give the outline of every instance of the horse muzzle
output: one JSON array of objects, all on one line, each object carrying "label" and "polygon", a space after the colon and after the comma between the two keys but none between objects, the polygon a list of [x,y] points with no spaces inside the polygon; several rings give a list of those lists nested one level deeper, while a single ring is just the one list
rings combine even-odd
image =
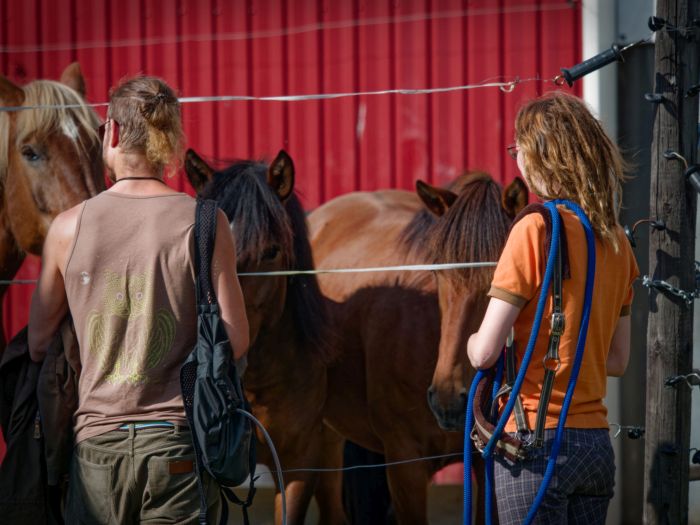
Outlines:
[{"label": "horse muzzle", "polygon": [[463,431],[465,424],[465,414],[467,399],[467,391],[463,387],[459,392],[458,397],[453,397],[447,405],[440,402],[433,386],[429,386],[427,393],[428,404],[441,429],[448,431]]}]

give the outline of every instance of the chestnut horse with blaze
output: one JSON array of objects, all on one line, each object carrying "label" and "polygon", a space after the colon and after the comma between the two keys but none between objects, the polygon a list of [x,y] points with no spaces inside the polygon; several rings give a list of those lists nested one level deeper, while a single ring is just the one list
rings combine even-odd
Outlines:
[{"label": "chestnut horse with blaze", "polygon": [[[85,83],[78,64],[74,63],[65,69],[60,81],[36,80],[20,88],[0,74],[0,107],[44,107],[14,111],[0,110],[0,280],[12,279],[20,267],[27,253],[40,256],[49,226],[56,215],[95,195],[104,189],[101,146],[97,133],[98,117],[84,100]],[[0,324],[0,354],[5,346],[4,332]],[[3,284],[0,288],[0,301],[8,288]]]},{"label": "chestnut horse with blaze", "polygon": [[[448,463],[458,461],[463,442],[466,389],[475,372],[467,363],[466,344],[469,335],[477,330],[487,306],[486,292],[494,269],[482,268],[432,272],[393,272],[320,275],[321,292],[332,301],[331,323],[337,334],[339,357],[328,370],[328,394],[324,421],[345,438],[385,456],[387,462],[451,454],[456,456],[387,467],[387,479],[398,523],[423,525],[427,523],[427,486],[433,474]],[[518,180],[504,191],[487,174],[475,173],[460,176],[445,190],[418,181],[417,194],[398,190],[353,193],[333,199],[308,215],[315,266],[319,268],[360,268],[410,264],[496,261],[504,244],[511,221],[527,199],[526,187]],[[328,451],[328,461],[337,463],[342,454],[341,450]]]}]

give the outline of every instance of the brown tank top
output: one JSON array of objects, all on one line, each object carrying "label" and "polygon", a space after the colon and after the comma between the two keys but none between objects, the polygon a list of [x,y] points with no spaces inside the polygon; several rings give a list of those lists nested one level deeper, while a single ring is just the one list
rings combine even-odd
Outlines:
[{"label": "brown tank top", "polygon": [[79,404],[75,419],[76,443],[114,429],[129,421],[160,420],[184,423],[185,417],[179,380],[180,367],[193,348],[196,337],[196,313],[193,260],[193,230],[196,200],[183,193],[146,197],[139,197],[110,192],[104,192],[84,203],[76,231],[73,248],[65,270],[65,287],[79,342],[82,370],[79,382]]}]

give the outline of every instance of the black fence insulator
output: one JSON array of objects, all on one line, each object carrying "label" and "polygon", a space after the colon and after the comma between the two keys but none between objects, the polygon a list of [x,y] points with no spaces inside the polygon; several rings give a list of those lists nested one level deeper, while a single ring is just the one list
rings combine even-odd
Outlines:
[{"label": "black fence insulator", "polygon": [[613,62],[622,60],[622,55],[618,45],[612,44],[611,48],[590,58],[570,68],[561,68],[562,75],[569,86],[572,86],[574,81]]},{"label": "black fence insulator", "polygon": [[700,450],[696,450],[691,459],[692,464],[700,464]]},{"label": "black fence insulator", "polygon": [[687,90],[685,94],[685,98],[690,98],[696,96],[700,93],[700,83],[692,86]]},{"label": "black fence insulator", "polygon": [[686,171],[684,175],[685,179],[687,180],[696,192],[700,194],[700,165],[694,164],[689,167]]},{"label": "black fence insulator", "polygon": [[658,31],[667,27],[668,25],[665,19],[655,16],[650,16],[648,20],[648,26],[650,30],[654,32]]}]

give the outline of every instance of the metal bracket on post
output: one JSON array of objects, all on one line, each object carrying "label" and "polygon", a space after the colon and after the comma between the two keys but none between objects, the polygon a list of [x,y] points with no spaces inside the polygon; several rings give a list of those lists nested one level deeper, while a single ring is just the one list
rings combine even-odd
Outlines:
[{"label": "metal bracket on post", "polygon": [[663,280],[655,280],[646,275],[642,277],[642,286],[649,288],[653,288],[679,298],[683,300],[687,306],[691,305],[696,298],[700,297],[700,292],[697,288],[693,291],[686,291],[678,288]]},{"label": "metal bracket on post", "polygon": [[663,384],[667,387],[675,387],[680,384],[684,383],[691,389],[696,386],[700,386],[700,370],[693,370],[691,373],[683,375],[672,376],[667,378]]}]

